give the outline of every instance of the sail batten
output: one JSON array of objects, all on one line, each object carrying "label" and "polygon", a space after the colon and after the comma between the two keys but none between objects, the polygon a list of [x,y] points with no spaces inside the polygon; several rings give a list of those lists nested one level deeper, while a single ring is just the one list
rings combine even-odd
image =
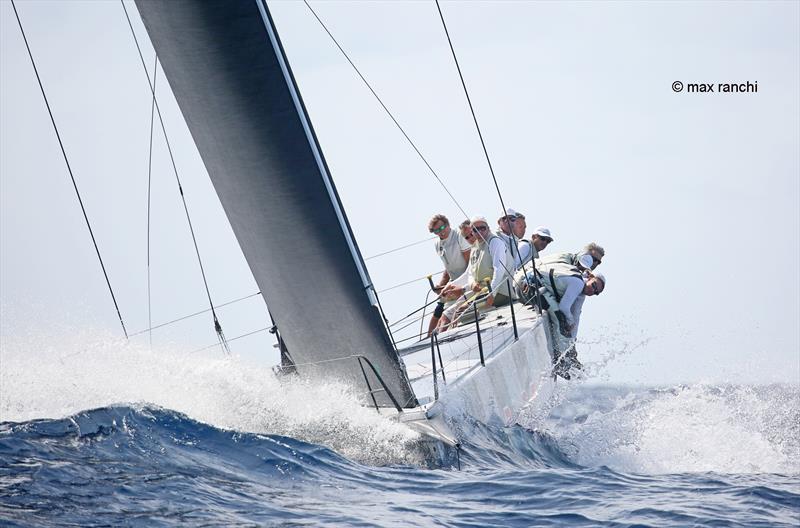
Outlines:
[{"label": "sail batten", "polygon": [[[171,0],[136,0],[138,8],[180,108],[247,261],[285,343],[301,374],[344,381],[362,390],[368,387],[356,357],[362,355],[372,362],[389,390],[403,406],[415,406],[416,399],[376,307],[370,280],[292,74],[266,3],[262,0],[209,1]],[[387,395],[379,391],[373,395],[381,406],[393,406]],[[367,373],[372,389],[380,386],[373,372]]]}]

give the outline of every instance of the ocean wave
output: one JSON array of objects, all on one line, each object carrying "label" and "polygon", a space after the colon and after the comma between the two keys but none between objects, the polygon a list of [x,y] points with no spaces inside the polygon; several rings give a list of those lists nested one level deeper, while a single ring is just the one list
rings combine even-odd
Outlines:
[{"label": "ocean wave", "polygon": [[89,409],[119,405],[165,408],[218,428],[250,433],[285,436],[329,447],[353,460],[376,465],[407,463],[423,463],[416,448],[420,435],[399,424],[385,419],[360,404],[358,396],[346,386],[331,382],[311,381],[289,377],[278,379],[269,368],[255,366],[232,358],[197,357],[171,347],[150,348],[109,337],[66,333],[59,337],[18,338],[3,336],[1,353],[3,362],[0,378],[3,392],[0,402],[0,421],[22,422],[44,418],[63,418]]},{"label": "ocean wave", "polygon": [[558,438],[560,446],[572,461],[582,466],[593,467],[606,466],[618,471],[641,474],[696,473],[706,472],[800,474],[800,387],[784,385],[754,386],[697,384],[662,388],[643,388],[575,386],[552,411],[544,426],[546,431]]},{"label": "ocean wave", "polygon": [[[497,428],[480,424],[465,425],[471,434],[462,451],[462,470],[425,468],[414,465],[376,467],[355,462],[326,447],[284,436],[247,433],[213,427],[171,410],[154,407],[111,406],[77,413],[65,418],[0,423],[0,520],[9,525],[207,525],[300,524],[342,526],[498,525],[509,526],[590,526],[663,525],[792,526],[800,500],[800,480],[797,476],[700,473],[693,474],[639,475],[607,468],[577,465],[557,438],[545,432],[533,433],[520,427]],[[585,404],[597,398],[597,390],[585,390]]]}]

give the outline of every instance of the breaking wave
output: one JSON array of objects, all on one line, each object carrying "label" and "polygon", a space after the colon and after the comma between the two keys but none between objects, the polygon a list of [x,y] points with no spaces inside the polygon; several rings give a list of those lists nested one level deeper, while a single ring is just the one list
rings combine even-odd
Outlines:
[{"label": "breaking wave", "polygon": [[791,526],[800,507],[800,389],[796,386],[686,385],[657,388],[600,386],[583,382],[559,383],[549,406],[529,415],[523,426],[501,427],[462,420],[451,425],[461,433],[460,466],[429,466],[418,446],[418,435],[358,404],[358,398],[343,386],[274,378],[272,371],[230,359],[199,358],[168,347],[154,350],[96,334],[67,332],[62,336],[3,335],[0,352],[0,520],[10,525],[131,524],[135,518],[149,524],[235,524],[306,523],[318,525],[469,525],[701,525],[706,524]]},{"label": "breaking wave", "polygon": [[[40,419],[62,419],[90,409],[126,407],[174,412],[219,429],[263,435],[278,435],[327,447],[350,459],[372,465],[421,464],[417,434],[361,406],[356,395],[342,385],[275,377],[270,369],[241,362],[235,358],[219,359],[190,355],[171,348],[150,349],[111,337],[69,332],[57,337],[4,336],[0,350],[1,370],[0,421],[20,423]],[[492,465],[508,460],[518,464],[541,463],[601,467],[638,474],[699,472],[792,474],[800,472],[800,388],[789,386],[688,385],[663,388],[637,388],[594,386],[585,383],[559,383],[551,405],[527,416],[520,427],[506,429],[463,422],[453,424],[464,441],[465,460]]]},{"label": "breaking wave", "polygon": [[360,405],[356,396],[344,386],[333,383],[312,383],[296,379],[278,379],[269,368],[259,367],[230,358],[211,359],[168,348],[147,348],[115,338],[69,333],[57,339],[4,337],[0,351],[2,359],[0,421],[19,422],[45,418],[57,419],[95,408],[124,405],[162,409],[183,414],[195,420],[221,429],[260,434],[280,435],[329,447],[351,459],[370,464],[418,463],[412,446],[418,438],[417,434],[400,425],[381,418],[374,411]]},{"label": "breaking wave", "polygon": [[578,387],[553,410],[545,425],[546,430],[557,438],[563,452],[576,464],[587,467],[608,467],[617,471],[640,474],[695,473],[709,472],[747,474],[756,473],[800,474],[800,388],[790,386],[684,385],[667,388],[629,388],[594,386]]}]

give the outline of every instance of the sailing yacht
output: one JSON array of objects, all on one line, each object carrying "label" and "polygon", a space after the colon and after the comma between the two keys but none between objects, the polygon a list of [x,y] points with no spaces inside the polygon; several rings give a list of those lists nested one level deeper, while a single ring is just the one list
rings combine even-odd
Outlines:
[{"label": "sailing yacht", "polygon": [[136,0],[137,7],[216,191],[254,277],[269,308],[292,369],[303,377],[342,380],[364,395],[364,403],[445,445],[458,445],[458,438],[449,425],[449,418],[460,412],[484,422],[514,423],[522,409],[546,399],[553,388],[549,330],[546,313],[518,303],[473,313],[472,321],[444,334],[398,348],[383,316],[378,296],[362,257],[265,0],[243,0],[215,2]]}]

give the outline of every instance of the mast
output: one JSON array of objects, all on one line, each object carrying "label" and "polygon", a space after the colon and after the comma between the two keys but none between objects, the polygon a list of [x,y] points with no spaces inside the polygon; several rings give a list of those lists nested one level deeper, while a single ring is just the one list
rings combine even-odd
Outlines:
[{"label": "mast", "polygon": [[[416,406],[416,399],[378,311],[370,280],[265,0],[135,0],[181,110],[238,241],[282,337],[301,374],[344,381],[364,390],[382,386],[369,368],[364,375],[356,356],[364,356],[374,365],[389,390],[404,408]],[[393,405],[385,390],[373,393],[379,406]]]}]

